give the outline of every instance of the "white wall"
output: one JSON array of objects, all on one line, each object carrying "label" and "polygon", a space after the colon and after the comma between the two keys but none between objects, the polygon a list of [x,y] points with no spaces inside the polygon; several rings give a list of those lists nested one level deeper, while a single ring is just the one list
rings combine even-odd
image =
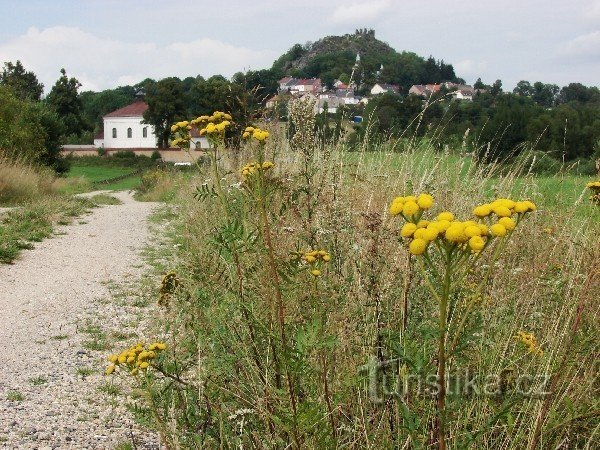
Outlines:
[{"label": "white wall", "polygon": [[[156,138],[154,134],[154,129],[151,125],[141,124],[141,117],[109,117],[104,119],[104,147],[108,149],[113,148],[156,148]],[[128,139],[127,134],[128,127],[132,129],[132,137]],[[147,137],[143,138],[143,128],[147,126]],[[116,127],[117,137],[113,138],[112,129]]]},{"label": "white wall", "polygon": [[371,90],[371,95],[376,95],[381,94],[387,92],[386,90],[382,88],[379,84],[375,84]]}]

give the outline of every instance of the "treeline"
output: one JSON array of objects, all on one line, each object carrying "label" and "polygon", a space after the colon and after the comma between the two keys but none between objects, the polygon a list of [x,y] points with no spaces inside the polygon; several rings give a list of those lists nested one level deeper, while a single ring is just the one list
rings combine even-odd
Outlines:
[{"label": "treeline", "polygon": [[587,87],[579,83],[572,83],[561,88],[539,82],[532,84],[522,80],[512,93],[504,93],[496,81],[495,86],[483,86],[488,92],[474,95],[473,101],[449,101],[449,91],[442,90],[427,100],[415,95],[402,96],[390,93],[373,98],[363,111],[349,111],[348,114],[362,114],[366,120],[360,127],[356,127],[357,138],[362,137],[369,129],[375,139],[404,136],[432,136],[436,142],[456,147],[466,141],[486,161],[511,159],[526,149],[541,151],[559,161],[568,162],[579,160],[589,161],[600,157],[600,90],[596,87]]},{"label": "treeline", "polygon": [[61,145],[69,139],[79,139],[88,127],[82,116],[82,104],[78,94],[79,82],[73,77],[69,78],[63,68],[61,74],[46,98],[42,99],[44,85],[38,81],[34,73],[25,69],[19,60],[15,63],[5,62],[0,76],[0,156],[52,167],[58,173],[63,173],[69,170],[69,162],[60,156]]}]

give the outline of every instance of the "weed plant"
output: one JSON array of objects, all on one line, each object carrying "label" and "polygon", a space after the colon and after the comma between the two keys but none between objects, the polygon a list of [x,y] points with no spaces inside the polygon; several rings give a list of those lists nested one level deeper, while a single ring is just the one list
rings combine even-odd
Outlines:
[{"label": "weed plant", "polygon": [[[213,141],[210,169],[199,168],[199,175],[158,180],[154,185],[176,187],[171,201],[177,206],[170,233],[176,253],[156,297],[161,309],[159,333],[167,346],[157,357],[132,359],[125,371],[111,365],[109,373],[133,379],[138,400],[131,406],[138,420],[157,429],[166,448],[446,449],[592,449],[600,434],[597,362],[600,284],[600,245],[598,208],[584,207],[585,195],[574,202],[547,203],[534,179],[474,163],[470,157],[435,152],[427,142],[416,140],[399,155],[389,144],[372,144],[368,132],[349,162],[345,146],[319,142],[314,133],[313,104],[302,101],[292,103],[288,135],[274,129],[267,132],[250,124],[245,133],[248,142],[238,155],[224,147],[224,135],[231,119],[223,112],[174,125],[176,145],[187,146],[189,126],[195,125]],[[437,229],[440,241],[418,242],[414,234],[422,217],[404,207],[414,192],[414,202],[439,222],[455,220],[438,213],[448,211],[479,224],[475,206],[513,197],[538,206],[522,221],[516,205],[501,203],[493,214],[509,217],[498,227],[466,231],[474,223],[465,223],[460,234]],[[403,196],[401,212],[416,229],[408,231],[390,204],[396,196]],[[461,267],[447,278],[444,269]],[[419,204],[417,194],[425,192],[428,196]]]}]

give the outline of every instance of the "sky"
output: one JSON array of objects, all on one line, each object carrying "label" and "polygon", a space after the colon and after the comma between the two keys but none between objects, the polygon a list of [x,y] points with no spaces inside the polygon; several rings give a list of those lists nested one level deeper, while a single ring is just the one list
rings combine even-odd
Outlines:
[{"label": "sky", "polygon": [[540,81],[562,85],[574,82],[600,86],[600,0],[439,0],[417,1],[391,0],[231,0],[225,1],[177,0],[0,0],[0,62],[21,60],[26,69],[35,73],[48,91],[58,78],[62,67],[82,83],[82,90],[99,90],[137,83],[146,78],[152,78],[223,75],[229,77],[240,71],[269,68],[275,59],[295,44],[315,41],[325,36],[352,33],[358,28],[373,28],[377,38],[386,42],[398,51],[411,51],[425,57],[430,55],[453,64],[457,75],[472,84],[479,76],[488,85],[500,78],[505,90],[511,90],[519,80]]}]

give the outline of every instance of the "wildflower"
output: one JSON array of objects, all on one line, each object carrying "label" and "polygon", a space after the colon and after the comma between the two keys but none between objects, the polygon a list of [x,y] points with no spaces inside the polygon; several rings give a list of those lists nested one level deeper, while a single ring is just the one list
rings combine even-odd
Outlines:
[{"label": "wildflower", "polygon": [[498,223],[504,226],[509,231],[514,229],[516,225],[513,219],[509,217],[503,217],[499,219]]},{"label": "wildflower", "polygon": [[450,227],[451,223],[449,220],[442,219],[435,222],[436,227],[441,231],[439,232],[444,232]]},{"label": "wildflower", "polygon": [[435,240],[438,237],[439,233],[438,229],[434,227],[428,227],[423,231],[422,235],[422,239],[431,242]]},{"label": "wildflower", "polygon": [[515,203],[514,211],[517,213],[524,213],[528,211],[529,209],[529,205],[524,201],[519,201]]},{"label": "wildflower", "polygon": [[428,242],[423,239],[415,239],[410,243],[409,248],[409,252],[414,255],[420,255],[424,253],[427,247],[428,243]]},{"label": "wildflower", "polygon": [[470,225],[466,227],[465,228],[464,232],[466,236],[470,238],[476,236],[481,236],[482,234],[482,230],[479,226],[475,225]]},{"label": "wildflower", "polygon": [[417,199],[417,203],[420,208],[424,210],[426,210],[432,207],[434,202],[434,200],[432,196],[428,194],[420,194]]},{"label": "wildflower", "polygon": [[479,252],[480,251],[484,248],[485,244],[485,242],[481,236],[473,236],[469,239],[468,243],[469,247],[475,252]]},{"label": "wildflower", "polygon": [[461,224],[453,224],[445,231],[445,236],[448,241],[455,243],[465,242],[467,240],[467,236],[465,233],[465,227]]},{"label": "wildflower", "polygon": [[392,216],[396,216],[402,213],[403,208],[404,204],[404,198],[402,197],[396,197],[392,202],[390,206],[389,211]]},{"label": "wildflower", "polygon": [[317,269],[313,269],[312,271],[311,269],[311,274],[316,277],[317,277],[321,275],[321,271]]},{"label": "wildflower", "polygon": [[114,364],[112,364],[108,366],[105,372],[106,375],[110,375],[115,371],[116,367],[116,365]]},{"label": "wildflower", "polygon": [[417,225],[413,224],[415,223],[408,223],[404,224],[402,228],[400,233],[402,237],[412,237],[412,236],[417,229]]},{"label": "wildflower", "polygon": [[454,214],[446,211],[441,213],[437,216],[437,220],[440,221],[445,221],[452,222],[454,219]]},{"label": "wildflower", "polygon": [[426,228],[429,224],[430,222],[426,220],[419,220],[418,224],[417,222],[417,227],[420,228]]},{"label": "wildflower", "polygon": [[543,355],[543,351],[540,347],[536,338],[533,333],[528,333],[523,331],[519,331],[515,337],[518,341],[526,347],[529,352],[539,356]]},{"label": "wildflower", "polygon": [[505,206],[500,205],[498,206],[493,206],[492,211],[499,217],[510,217],[512,213],[510,209],[509,208]]},{"label": "wildflower", "polygon": [[503,237],[507,234],[507,230],[504,225],[500,224],[501,223],[496,223],[490,227],[490,230],[493,235],[497,237]]},{"label": "wildflower", "polygon": [[409,216],[413,216],[415,214],[419,211],[419,206],[416,202],[412,201],[407,201],[403,206],[402,211],[405,215]]},{"label": "wildflower", "polygon": [[488,204],[484,204],[474,208],[473,213],[476,216],[482,218],[487,217],[490,213],[491,215],[491,206]]}]

